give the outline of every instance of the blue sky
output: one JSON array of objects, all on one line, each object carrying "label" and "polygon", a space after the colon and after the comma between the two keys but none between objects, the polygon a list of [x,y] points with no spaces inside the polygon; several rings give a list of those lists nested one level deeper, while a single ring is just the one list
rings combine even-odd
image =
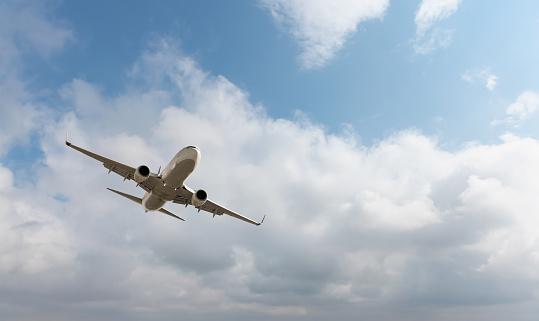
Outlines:
[{"label": "blue sky", "polygon": [[[538,64],[539,4],[533,0],[519,2],[452,0],[392,1],[388,0],[342,1],[261,0],[257,1],[132,1],[128,2],[0,1],[0,318],[9,319],[176,319],[179,314],[186,319],[339,320],[455,320],[536,320],[539,246],[536,191],[539,187]],[[75,144],[133,166],[148,165],[153,173],[185,145],[198,145],[202,151],[202,162],[187,185],[207,190],[211,199],[257,220],[267,213],[267,223],[257,228],[229,218],[197,214],[195,210],[169,205],[167,209],[187,219],[179,224],[159,215],[149,214],[104,189],[109,187],[140,196],[142,192],[62,144],[67,131]]]},{"label": "blue sky", "polygon": [[[345,45],[320,67],[306,69],[297,58],[302,49],[300,44],[269,16],[260,3],[239,1],[230,3],[206,3],[132,2],[128,4],[68,3],[54,6],[54,16],[73,31],[74,38],[61,53],[46,61],[39,57],[29,58],[27,74],[37,78],[36,85],[60,85],[77,76],[101,84],[105,92],[114,93],[125,89],[127,71],[152,41],[161,37],[174,38],[183,53],[196,59],[204,69],[225,77],[249,93],[253,102],[263,104],[270,116],[291,118],[294,110],[302,110],[333,132],[338,132],[342,123],[350,123],[368,143],[402,129],[416,127],[428,134],[438,135],[449,143],[458,145],[469,140],[494,141],[506,128],[492,128],[488,125],[493,118],[502,116],[507,105],[523,91],[536,89],[539,85],[533,76],[534,60],[538,52],[533,30],[539,27],[534,15],[535,2],[530,1],[521,5],[499,4],[486,8],[479,2],[465,2],[459,5],[458,11],[436,23],[430,28],[449,31],[452,37],[446,47],[427,54],[417,54],[414,48],[416,33],[415,15],[418,4],[392,3],[379,17],[367,20],[345,35]],[[498,77],[494,90],[485,90],[481,77],[476,77],[471,84],[461,77],[466,73],[479,73],[483,70]],[[440,123],[434,126],[433,119]]]}]

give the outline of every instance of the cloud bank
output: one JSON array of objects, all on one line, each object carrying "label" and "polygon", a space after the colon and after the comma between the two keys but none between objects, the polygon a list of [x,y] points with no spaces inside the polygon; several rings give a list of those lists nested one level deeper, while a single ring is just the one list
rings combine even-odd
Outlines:
[{"label": "cloud bank", "polygon": [[[72,111],[58,119],[48,117],[39,128],[39,145],[44,154],[35,184],[17,184],[11,169],[0,167],[1,317],[57,319],[59,315],[72,319],[93,319],[105,315],[120,319],[176,319],[179,313],[186,319],[300,319],[355,319],[449,320],[462,315],[497,320],[514,311],[522,312],[520,320],[532,320],[537,311],[536,290],[539,278],[538,234],[534,227],[538,225],[539,142],[507,133],[497,145],[469,144],[456,151],[444,150],[435,139],[412,130],[397,132],[371,146],[362,145],[352,133],[328,134],[321,126],[300,115],[293,120],[271,118],[261,106],[252,105],[247,94],[225,78],[203,71],[196,62],[163,40],[145,51],[130,74],[136,81],[147,85],[113,96],[104,95],[97,85],[78,78],[60,88],[57,94]],[[140,207],[105,190],[108,186],[136,195],[143,193],[114,175],[108,175],[99,163],[65,147],[63,137],[68,130],[74,143],[132,166],[147,164],[154,171],[185,145],[199,145],[203,161],[188,182],[189,187],[206,189],[211,199],[256,219],[269,214],[261,228],[227,217],[216,217],[171,205],[167,208],[187,219],[184,223],[156,213],[144,213]],[[523,103],[510,109],[519,115],[531,110]]]},{"label": "cloud bank", "polygon": [[351,0],[327,1],[317,1],[295,0],[291,1],[275,0],[260,0],[261,5],[269,11],[276,22],[284,28],[299,42],[302,49],[299,59],[302,67],[306,69],[314,69],[322,67],[327,64],[344,45],[346,41],[356,30],[358,24],[367,20],[382,18],[389,5],[389,0],[369,0],[355,1]]}]

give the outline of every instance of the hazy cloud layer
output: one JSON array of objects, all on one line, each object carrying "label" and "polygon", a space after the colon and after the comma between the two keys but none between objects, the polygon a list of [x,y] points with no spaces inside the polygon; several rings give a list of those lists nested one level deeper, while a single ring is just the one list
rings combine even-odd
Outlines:
[{"label": "hazy cloud layer", "polygon": [[436,23],[454,14],[457,10],[461,0],[422,0],[414,20],[416,24],[416,38],[414,41],[415,50],[417,54],[428,54],[439,48],[444,48],[448,46],[451,41],[453,31],[449,29],[434,27]]},{"label": "hazy cloud layer", "polygon": [[[194,62],[164,40],[144,53],[130,74],[140,83],[146,79],[148,86],[113,96],[104,95],[98,86],[77,78],[60,89],[58,95],[72,111],[59,120],[49,120],[40,131],[40,144],[44,157],[34,185],[16,185],[11,170],[0,166],[0,297],[0,318],[16,316],[56,320],[60,310],[66,319],[94,319],[105,315],[120,319],[206,319],[329,319],[358,319],[448,320],[462,316],[490,315],[492,320],[503,320],[510,311],[521,311],[522,320],[532,320],[537,308],[536,290],[539,278],[538,227],[539,142],[507,133],[496,145],[469,144],[452,153],[438,146],[436,139],[414,131],[399,131],[371,146],[363,146],[353,134],[332,135],[300,114],[295,120],[270,118],[261,106],[253,106],[247,94],[225,78],[205,72]],[[160,214],[143,212],[140,206],[107,191],[105,186],[142,196],[133,184],[107,172],[99,163],[63,145],[63,137],[68,130],[74,143],[133,166],[147,163],[154,172],[186,144],[200,146],[203,160],[187,185],[207,190],[211,199],[258,220],[268,213],[265,224],[258,228],[229,217],[217,217],[172,205],[167,208],[187,219],[182,223]],[[527,98],[511,108],[515,115],[531,112]],[[89,101],[99,102],[106,112],[89,108]]]},{"label": "hazy cloud layer", "polygon": [[358,1],[350,0],[328,1],[318,0],[314,1],[300,0],[287,1],[279,0],[260,0],[262,6],[268,9],[276,22],[287,30],[300,44],[302,52],[299,58],[303,69],[313,69],[322,67],[343,47],[346,41],[356,30],[357,25],[366,20],[382,18],[389,5],[389,0],[366,0]]}]

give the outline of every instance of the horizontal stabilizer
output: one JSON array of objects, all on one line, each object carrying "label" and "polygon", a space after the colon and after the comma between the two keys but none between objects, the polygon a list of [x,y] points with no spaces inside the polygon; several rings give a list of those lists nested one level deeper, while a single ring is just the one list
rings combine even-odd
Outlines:
[{"label": "horizontal stabilizer", "polygon": [[125,193],[114,190],[110,188],[106,188],[109,190],[115,193],[131,200],[139,204],[142,204],[142,199]]},{"label": "horizontal stabilizer", "polygon": [[[142,199],[116,190],[110,188],[106,188],[109,190],[115,193],[131,200],[139,204],[142,204]],[[185,221],[184,219],[170,212],[163,208],[162,208],[158,211],[160,212],[168,215],[174,217],[183,221]]]},{"label": "horizontal stabilizer", "polygon": [[185,221],[184,219],[170,212],[163,208],[162,208],[158,211],[160,212],[168,215],[174,217],[183,221]]}]

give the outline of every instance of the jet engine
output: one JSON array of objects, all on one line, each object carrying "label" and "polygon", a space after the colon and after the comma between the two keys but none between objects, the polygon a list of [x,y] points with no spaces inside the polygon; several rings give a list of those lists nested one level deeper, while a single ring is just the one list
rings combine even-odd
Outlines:
[{"label": "jet engine", "polygon": [[199,207],[203,205],[206,202],[207,198],[207,194],[204,190],[200,189],[193,193],[191,201],[194,206],[198,208]]},{"label": "jet engine", "polygon": [[145,181],[150,175],[150,171],[148,167],[144,165],[140,165],[136,170],[134,174],[134,180],[139,184]]}]

